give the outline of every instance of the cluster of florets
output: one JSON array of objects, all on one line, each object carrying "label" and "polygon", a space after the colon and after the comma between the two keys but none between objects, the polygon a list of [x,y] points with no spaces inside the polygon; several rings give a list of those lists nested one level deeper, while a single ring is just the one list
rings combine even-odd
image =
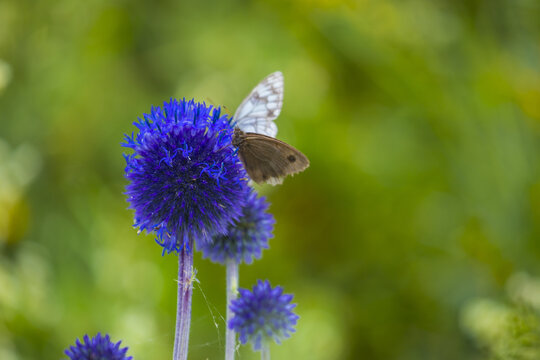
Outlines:
[{"label": "cluster of florets", "polygon": [[163,108],[153,107],[150,114],[146,114],[134,124],[139,130],[136,134],[126,135],[123,146],[133,149],[133,153],[125,156],[126,162],[126,176],[129,181],[126,191],[131,208],[135,210],[135,226],[141,231],[155,232],[158,237],[157,241],[167,252],[180,251],[192,238],[201,243],[211,241],[212,236],[226,233],[228,227],[240,216],[247,197],[247,176],[231,143],[233,129],[230,119],[225,115],[221,115],[220,109],[183,99],[164,103]]},{"label": "cluster of florets", "polygon": [[263,342],[269,339],[274,339],[278,344],[283,339],[290,336],[290,333],[295,331],[294,327],[299,317],[291,311],[297,304],[290,304],[293,296],[289,294],[283,294],[283,289],[279,286],[272,288],[269,281],[263,281],[259,280],[252,291],[245,289],[239,289],[240,297],[231,303],[230,307],[234,314],[228,325],[232,329],[239,334],[240,341],[245,345],[248,341],[252,343],[255,350],[261,349]]},{"label": "cluster of florets", "polygon": [[239,263],[243,261],[249,264],[255,259],[261,258],[262,250],[269,248],[268,241],[273,235],[272,234],[275,221],[272,215],[266,212],[268,208],[268,204],[264,197],[258,197],[255,191],[251,190],[247,198],[247,202],[242,209],[242,214],[237,221],[229,226],[226,234],[214,236],[212,242],[205,243],[198,249],[202,251],[204,257],[209,257],[212,261],[224,264],[227,259],[231,259]]},{"label": "cluster of florets", "polygon": [[115,343],[111,342],[109,335],[102,336],[99,332],[95,337],[91,338],[87,335],[83,336],[83,343],[78,339],[76,340],[76,344],[65,350],[65,354],[72,360],[131,360],[133,357],[126,355],[128,348],[120,348],[121,341]]}]

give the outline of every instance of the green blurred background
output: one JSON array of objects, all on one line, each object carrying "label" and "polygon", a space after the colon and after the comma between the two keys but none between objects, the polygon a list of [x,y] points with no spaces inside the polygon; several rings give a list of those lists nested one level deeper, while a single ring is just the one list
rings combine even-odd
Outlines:
[{"label": "green blurred background", "polygon": [[[265,186],[257,188],[270,199],[277,224],[270,248],[256,264],[241,267],[240,285],[249,288],[261,277],[294,293],[300,320],[293,338],[271,348],[274,359],[539,359],[540,257],[540,3],[535,0],[382,0],[334,1],[329,0],[251,1],[0,0],[0,359],[61,359],[64,348],[86,333],[106,332],[129,347],[135,359],[170,359],[174,335],[177,258],[162,255],[151,235],[137,235],[124,195],[123,134],[133,132],[135,118],[171,97],[184,97],[226,106],[231,114],[255,84],[272,71],[282,70],[285,77],[285,104],[277,123],[280,137],[308,154],[312,167],[277,187]],[[190,350],[190,359],[218,359],[224,357],[225,269],[195,255],[199,283],[195,285]],[[247,345],[239,350],[241,359],[259,358]]]}]

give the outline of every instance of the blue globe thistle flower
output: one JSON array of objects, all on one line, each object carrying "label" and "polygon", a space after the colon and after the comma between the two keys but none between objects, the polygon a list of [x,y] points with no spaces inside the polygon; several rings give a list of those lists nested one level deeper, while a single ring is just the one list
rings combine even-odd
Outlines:
[{"label": "blue globe thistle flower", "polygon": [[125,170],[129,183],[126,188],[130,207],[135,210],[135,226],[141,231],[156,232],[158,237],[157,241],[167,252],[180,251],[192,238],[202,243],[210,240],[213,235],[226,233],[228,227],[239,217],[246,198],[247,176],[231,143],[233,129],[230,119],[225,115],[221,115],[220,109],[192,101],[172,100],[164,103],[163,108],[153,106],[150,114],[146,114],[134,124],[139,130],[136,135],[126,136],[123,145],[134,150],[133,154],[124,156],[127,163]]},{"label": "blue globe thistle flower", "polygon": [[120,348],[121,341],[114,343],[110,341],[109,335],[102,336],[99,332],[94,338],[89,338],[87,334],[83,337],[85,343],[81,343],[79,339],[76,340],[76,344],[65,350],[65,354],[72,360],[129,360],[133,359],[131,356],[127,357],[126,354],[128,347]]},{"label": "blue globe thistle flower", "polygon": [[240,295],[238,299],[232,301],[230,308],[235,316],[229,322],[228,326],[239,334],[239,338],[242,344],[246,344],[249,340],[252,343],[255,350],[261,350],[264,341],[273,339],[279,344],[282,339],[290,337],[290,333],[295,331],[294,327],[299,317],[291,310],[297,305],[290,303],[293,297],[291,294],[283,294],[283,289],[279,286],[272,288],[268,280],[264,281],[258,280],[252,291],[245,289],[239,289]]},{"label": "blue globe thistle flower", "polygon": [[254,258],[261,258],[262,249],[268,249],[268,240],[273,237],[272,233],[275,221],[273,215],[266,212],[269,205],[264,197],[257,197],[257,193],[252,188],[248,196],[247,201],[243,208],[241,217],[233,224],[229,225],[227,233],[223,235],[218,235],[213,237],[213,241],[201,245],[199,248],[203,253],[203,257],[208,258],[212,261],[224,264],[226,259],[233,259],[238,263],[244,261],[249,264],[252,263]]}]

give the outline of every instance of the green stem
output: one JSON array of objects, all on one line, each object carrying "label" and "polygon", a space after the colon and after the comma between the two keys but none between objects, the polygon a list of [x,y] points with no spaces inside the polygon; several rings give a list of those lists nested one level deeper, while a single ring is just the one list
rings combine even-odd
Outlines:
[{"label": "green stem", "polygon": [[228,325],[232,317],[232,312],[230,308],[231,301],[237,298],[238,290],[239,277],[238,264],[234,259],[226,259],[226,281],[227,293],[226,298],[227,302],[226,321],[226,355],[225,360],[234,360],[235,356],[236,344],[236,335],[234,330],[230,329]]},{"label": "green stem", "polygon": [[270,360],[270,351],[269,342],[265,341],[264,343],[263,341],[261,352],[261,360]]},{"label": "green stem", "polygon": [[190,328],[192,295],[193,285],[193,254],[192,247],[193,243],[191,240],[189,244],[185,244],[184,247],[178,255],[179,260],[178,281],[177,308],[174,350],[173,355],[173,360],[187,360]]}]

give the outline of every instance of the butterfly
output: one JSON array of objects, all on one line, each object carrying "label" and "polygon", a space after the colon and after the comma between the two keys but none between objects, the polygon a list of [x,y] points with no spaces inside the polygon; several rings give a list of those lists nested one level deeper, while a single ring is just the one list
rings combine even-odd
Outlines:
[{"label": "butterfly", "polygon": [[242,102],[236,111],[233,118],[236,122],[231,143],[238,149],[238,155],[251,179],[257,183],[268,183],[272,185],[281,184],[286,176],[301,172],[309,166],[309,160],[305,155],[292,146],[275,138],[277,134],[277,127],[274,121],[281,112],[283,100],[283,88],[284,82],[282,73],[278,71],[269,75],[260,82]]}]

